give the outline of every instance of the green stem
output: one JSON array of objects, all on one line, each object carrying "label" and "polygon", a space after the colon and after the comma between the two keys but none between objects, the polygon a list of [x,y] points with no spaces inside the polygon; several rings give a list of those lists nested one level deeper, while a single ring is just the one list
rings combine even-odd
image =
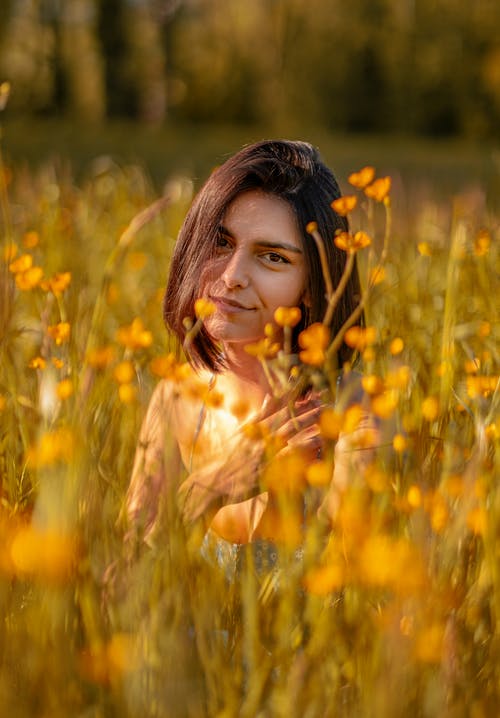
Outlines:
[{"label": "green stem", "polygon": [[348,256],[340,281],[334,293],[330,296],[327,308],[323,322],[328,327],[333,319],[333,315],[336,308],[345,289],[354,267],[354,262],[355,254],[351,252]]},{"label": "green stem", "polygon": [[324,281],[325,281],[326,295],[327,299],[329,300],[333,293],[333,285],[329,268],[323,239],[317,230],[318,229],[313,229],[311,232],[317,247],[320,259]]}]

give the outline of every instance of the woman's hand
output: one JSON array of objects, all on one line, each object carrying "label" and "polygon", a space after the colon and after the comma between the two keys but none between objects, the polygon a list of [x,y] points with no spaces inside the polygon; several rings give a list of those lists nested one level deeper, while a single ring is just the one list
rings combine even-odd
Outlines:
[{"label": "woman's hand", "polygon": [[188,524],[203,517],[208,524],[217,511],[224,505],[243,501],[256,496],[263,491],[260,481],[263,468],[276,457],[293,449],[300,449],[306,459],[315,460],[322,444],[318,426],[318,422],[321,405],[317,397],[309,397],[295,403],[292,408],[280,406],[272,399],[266,403],[258,416],[244,426],[234,437],[231,450],[215,459],[206,466],[194,472],[181,484],[178,493],[184,519]]},{"label": "woman's hand", "polygon": [[[258,422],[258,426],[275,438],[275,444],[278,448],[279,453],[286,452],[292,449],[300,449],[306,458],[313,460],[317,457],[322,447],[322,439],[319,432],[319,417],[324,404],[318,395],[314,394],[297,401],[291,406],[276,408],[270,404]],[[283,447],[279,450],[280,443]]]}]

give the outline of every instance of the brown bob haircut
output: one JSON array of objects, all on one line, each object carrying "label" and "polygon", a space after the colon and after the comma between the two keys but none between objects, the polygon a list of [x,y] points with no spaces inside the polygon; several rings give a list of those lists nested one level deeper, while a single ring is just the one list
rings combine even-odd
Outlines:
[{"label": "brown bob haircut", "polygon": [[[340,196],[339,186],[332,172],[323,162],[317,150],[309,144],[301,141],[268,140],[246,146],[227,160],[213,172],[195,197],[183,223],[175,247],[163,304],[164,319],[167,327],[183,342],[186,331],[183,322],[185,318],[194,316],[194,302],[199,296],[199,282],[204,266],[214,255],[219,231],[228,206],[241,193],[251,190],[258,190],[285,200],[293,210],[301,235],[308,276],[308,294],[311,306],[301,306],[302,318],[294,333],[295,347],[298,334],[312,323],[322,321],[326,310],[325,286],[318,252],[314,240],[305,230],[309,221],[315,221],[324,242],[333,285],[338,284],[346,263],[346,253],[335,246],[333,240],[336,230],[348,231],[347,219],[336,214],[330,206],[332,201]],[[220,348],[202,328],[190,347],[190,359],[196,365],[219,371],[224,367],[224,357]],[[359,302],[360,291],[358,274],[355,266],[334,316],[331,328],[334,337]],[[353,351],[343,343],[338,354],[339,367],[351,359]]]}]

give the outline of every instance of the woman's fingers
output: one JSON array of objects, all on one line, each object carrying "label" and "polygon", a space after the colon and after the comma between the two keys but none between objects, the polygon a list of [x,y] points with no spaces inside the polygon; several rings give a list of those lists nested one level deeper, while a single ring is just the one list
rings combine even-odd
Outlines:
[{"label": "woman's fingers", "polygon": [[299,401],[292,407],[286,406],[278,409],[264,418],[254,423],[269,431],[277,433],[283,437],[292,435],[303,428],[318,421],[322,406],[324,406],[316,400]]},{"label": "woman's fingers", "polygon": [[311,427],[315,427],[317,432],[320,413],[320,407],[315,407],[291,417],[288,417],[280,426],[275,429],[276,434],[281,438],[288,442],[305,430]]}]

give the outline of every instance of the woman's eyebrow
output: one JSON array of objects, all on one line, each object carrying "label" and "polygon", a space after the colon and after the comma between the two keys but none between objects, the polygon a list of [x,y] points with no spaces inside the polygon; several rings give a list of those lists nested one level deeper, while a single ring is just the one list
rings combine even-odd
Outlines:
[{"label": "woman's eyebrow", "polygon": [[302,254],[302,250],[298,247],[287,243],[270,241],[259,240],[257,245],[264,247],[272,249],[280,249],[298,254]]},{"label": "woman's eyebrow", "polygon": [[[303,254],[302,249],[294,245],[282,242],[263,240],[258,240],[257,242],[258,246],[265,247],[271,249],[280,249],[298,254]],[[222,234],[232,239],[235,239],[231,233],[228,229],[221,225],[219,229]]]}]

